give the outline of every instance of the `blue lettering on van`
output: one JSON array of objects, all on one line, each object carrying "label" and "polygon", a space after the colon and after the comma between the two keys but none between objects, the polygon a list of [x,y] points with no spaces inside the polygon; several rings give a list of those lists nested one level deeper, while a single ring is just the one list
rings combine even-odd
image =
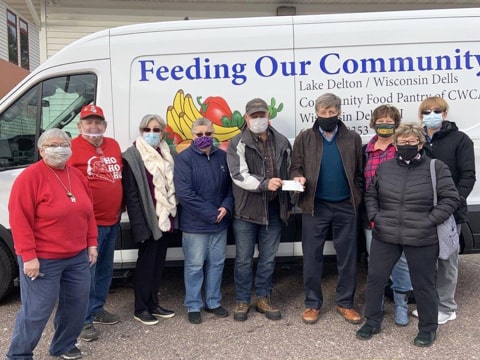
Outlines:
[{"label": "blue lettering on van", "polygon": [[[343,59],[339,53],[329,53],[322,56],[319,61],[319,68],[322,73],[329,75],[336,75],[340,73],[350,74],[363,73],[385,73],[425,71],[443,71],[480,69],[480,55],[471,54],[468,50],[462,53],[461,49],[455,49],[456,55],[448,55],[448,54],[432,56],[433,55],[412,57],[408,56],[404,57],[376,58],[360,58],[362,59],[349,58]],[[480,77],[480,70],[475,74]]]},{"label": "blue lettering on van", "polygon": [[192,64],[187,66],[175,65],[170,68],[164,65],[157,66],[154,60],[139,60],[140,70],[140,77],[139,81],[148,81],[155,80],[166,81],[170,79],[178,81],[184,79],[192,80],[209,79],[231,79],[232,84],[237,85],[241,85],[245,83],[247,79],[245,73],[246,64],[242,63],[236,63],[231,65],[225,64],[210,64],[210,58],[205,58],[195,57]]},{"label": "blue lettering on van", "polygon": [[302,75],[308,75],[307,70],[307,66],[311,65],[311,61],[300,61],[298,64],[292,61],[288,62],[284,61],[279,61],[271,56],[261,56],[255,63],[255,70],[257,74],[263,77],[270,77],[277,74],[280,69],[281,75],[285,77],[289,76]]}]

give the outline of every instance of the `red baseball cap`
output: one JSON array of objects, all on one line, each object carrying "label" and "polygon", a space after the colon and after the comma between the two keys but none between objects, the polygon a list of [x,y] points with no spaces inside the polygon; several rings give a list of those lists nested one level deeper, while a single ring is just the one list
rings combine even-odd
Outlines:
[{"label": "red baseball cap", "polygon": [[80,118],[81,120],[86,118],[92,116],[100,117],[101,119],[105,120],[105,117],[102,108],[96,105],[92,104],[88,105],[87,105],[82,108],[80,114]]}]

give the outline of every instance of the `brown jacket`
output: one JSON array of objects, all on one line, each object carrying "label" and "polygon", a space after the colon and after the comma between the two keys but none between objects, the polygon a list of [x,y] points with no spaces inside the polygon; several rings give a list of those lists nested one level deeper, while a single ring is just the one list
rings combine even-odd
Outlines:
[{"label": "brown jacket", "polygon": [[[303,213],[308,213],[313,214],[314,208],[315,197],[323,149],[323,138],[316,124],[311,128],[303,131],[296,137],[293,148],[291,165],[290,170],[290,178],[299,177],[306,177],[305,192],[300,193],[297,205],[301,208]],[[350,199],[356,212],[360,202],[363,189],[362,160],[362,145],[360,136],[356,133],[345,126],[343,122],[339,121],[338,126],[338,131],[336,135],[336,142],[342,159],[342,163],[348,182],[350,189]]]}]

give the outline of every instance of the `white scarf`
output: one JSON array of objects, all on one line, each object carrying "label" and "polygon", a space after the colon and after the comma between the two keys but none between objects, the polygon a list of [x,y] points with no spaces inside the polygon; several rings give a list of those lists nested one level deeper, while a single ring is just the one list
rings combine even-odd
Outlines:
[{"label": "white scarf", "polygon": [[174,161],[167,143],[163,139],[159,144],[161,155],[140,136],[136,140],[136,146],[144,163],[145,168],[153,176],[154,194],[156,201],[156,213],[158,217],[159,228],[165,232],[171,230],[171,224],[169,216],[175,217],[176,213],[176,202],[174,185],[173,180],[173,171]]}]

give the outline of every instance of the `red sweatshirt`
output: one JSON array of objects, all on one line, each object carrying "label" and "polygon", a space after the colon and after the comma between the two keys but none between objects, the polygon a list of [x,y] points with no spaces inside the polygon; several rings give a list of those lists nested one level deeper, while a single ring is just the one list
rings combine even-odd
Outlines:
[{"label": "red sweatshirt", "polygon": [[80,170],[88,180],[92,192],[94,209],[97,225],[104,226],[109,226],[118,222],[120,218],[121,212],[123,191],[121,177],[123,166],[121,152],[120,148],[115,139],[104,137],[102,144],[98,149],[80,135],[71,141],[72,151],[72,157],[69,159],[68,164]]},{"label": "red sweatshirt", "polygon": [[[46,165],[45,161],[41,160],[27,168],[16,178],[11,191],[8,205],[10,226],[12,231],[16,254],[22,257],[24,262],[37,258],[52,259],[59,259],[71,257],[88,247],[97,245],[97,230],[90,193],[87,181],[77,169],[71,167],[62,170],[55,170]],[[70,177],[71,191],[75,198],[76,202],[72,202],[63,186],[52,171],[56,173],[65,186],[70,189],[67,173],[67,169]]]}]

